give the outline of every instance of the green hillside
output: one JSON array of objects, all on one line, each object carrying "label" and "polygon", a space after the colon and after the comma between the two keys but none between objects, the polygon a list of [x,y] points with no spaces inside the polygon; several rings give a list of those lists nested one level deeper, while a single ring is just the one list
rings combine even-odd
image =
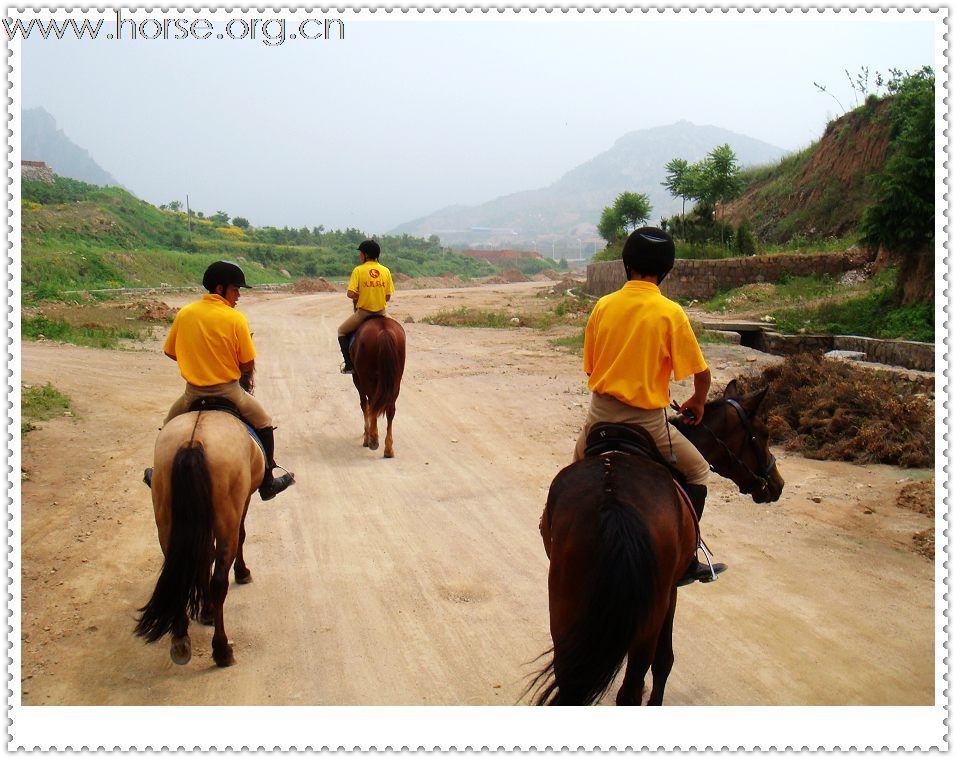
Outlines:
[{"label": "green hillside", "polygon": [[[213,220],[155,207],[120,188],[97,186],[58,176],[53,184],[31,181],[22,181],[22,282],[25,296],[67,290],[197,284],[209,263],[223,257],[243,264],[250,284],[285,282],[307,277],[339,278],[348,276],[357,261],[356,247],[367,235],[360,230],[326,231],[321,227],[296,229],[268,227],[257,228],[233,226],[221,219]],[[466,279],[495,273],[493,266],[442,247],[437,237],[424,239],[404,235],[379,237],[384,261],[394,274],[415,277],[454,274]]]},{"label": "green hillside", "polygon": [[875,188],[869,178],[883,168],[891,142],[891,113],[893,97],[873,98],[866,104],[830,123],[822,137],[802,151],[788,156],[775,164],[743,172],[744,192],[724,209],[724,218],[736,227],[745,217],[759,240],[766,244],[790,244],[795,241],[851,238],[857,234],[864,210],[874,202]]}]

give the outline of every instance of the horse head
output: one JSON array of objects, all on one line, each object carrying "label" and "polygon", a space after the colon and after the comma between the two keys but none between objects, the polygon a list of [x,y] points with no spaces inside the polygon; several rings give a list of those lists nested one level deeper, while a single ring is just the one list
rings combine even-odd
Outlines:
[{"label": "horse head", "polygon": [[717,474],[734,482],[743,494],[749,494],[757,504],[778,501],[785,483],[777,468],[775,457],[770,453],[766,427],[756,419],[756,413],[768,391],[766,387],[743,396],[739,395],[735,380],[726,386],[722,399],[707,403],[700,425],[680,424],[680,430],[698,449]]}]

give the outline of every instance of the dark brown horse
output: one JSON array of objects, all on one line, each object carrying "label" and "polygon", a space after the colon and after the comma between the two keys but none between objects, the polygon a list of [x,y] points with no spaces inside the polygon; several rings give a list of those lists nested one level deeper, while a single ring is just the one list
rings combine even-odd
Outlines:
[{"label": "dark brown horse", "polygon": [[224,630],[223,609],[228,587],[230,569],[235,561],[235,580],[242,585],[253,579],[243,559],[244,521],[252,493],[258,488],[265,473],[265,455],[240,419],[224,411],[197,411],[174,417],[162,428],[156,440],[151,488],[155,519],[165,562],[151,598],[143,608],[134,632],[149,643],[171,633],[170,657],[176,664],[185,664],[191,659],[191,644],[188,631],[190,617],[215,626],[212,642],[213,660],[221,668],[234,663],[233,652]]},{"label": "dark brown horse", "polygon": [[[698,538],[696,516],[678,493],[667,467],[643,456],[622,452],[609,452],[584,458],[560,471],[552,482],[542,523],[542,535],[550,561],[548,584],[553,658],[528,686],[538,704],[586,705],[598,701],[607,690],[627,657],[627,669],[616,699],[619,705],[641,705],[647,669],[652,669],[653,685],[648,704],[662,705],[665,684],[673,663],[672,632],[679,580],[695,554]],[[721,400],[707,404],[700,426],[681,424],[680,429],[719,474],[733,481],[759,504],[778,500],[784,485],[768,447],[766,431],[753,420],[767,389],[740,398],[732,381]]]},{"label": "dark brown horse", "polygon": [[353,368],[353,381],[359,395],[364,418],[364,434],[363,445],[375,451],[379,446],[378,417],[385,413],[387,422],[384,452],[384,457],[389,458],[394,456],[392,428],[405,362],[405,332],[400,322],[388,317],[368,319],[360,325],[351,344],[350,352]]}]

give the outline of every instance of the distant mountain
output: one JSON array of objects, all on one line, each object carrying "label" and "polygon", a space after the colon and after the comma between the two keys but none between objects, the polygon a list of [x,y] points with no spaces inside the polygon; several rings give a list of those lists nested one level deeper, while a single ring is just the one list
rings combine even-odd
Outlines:
[{"label": "distant mountain", "polygon": [[21,156],[24,160],[43,161],[52,167],[55,174],[101,186],[118,186],[119,182],[97,164],[87,151],[74,143],[58,128],[54,117],[42,108],[23,110],[21,122],[22,141]]},{"label": "distant mountain", "polygon": [[553,251],[569,257],[582,251],[582,243],[598,242],[596,224],[602,211],[623,191],[647,193],[652,205],[651,223],[680,211],[680,200],[673,198],[661,184],[666,175],[664,165],[674,158],[682,158],[691,163],[703,159],[713,148],[726,143],[733,148],[742,166],[755,166],[775,162],[787,152],[781,148],[713,126],[697,126],[685,120],[671,125],[631,132],[618,139],[611,148],[568,172],[550,186],[504,196],[477,206],[452,206],[399,226],[393,232],[419,236],[438,235],[446,245],[532,246],[549,256]]}]

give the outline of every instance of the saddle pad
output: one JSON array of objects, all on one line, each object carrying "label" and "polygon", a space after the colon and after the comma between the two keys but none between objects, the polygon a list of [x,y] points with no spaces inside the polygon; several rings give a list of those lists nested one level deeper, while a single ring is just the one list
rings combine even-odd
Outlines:
[{"label": "saddle pad", "polygon": [[246,422],[242,421],[249,434],[262,452],[264,460],[268,467],[268,456],[261,440],[254,428]]}]

